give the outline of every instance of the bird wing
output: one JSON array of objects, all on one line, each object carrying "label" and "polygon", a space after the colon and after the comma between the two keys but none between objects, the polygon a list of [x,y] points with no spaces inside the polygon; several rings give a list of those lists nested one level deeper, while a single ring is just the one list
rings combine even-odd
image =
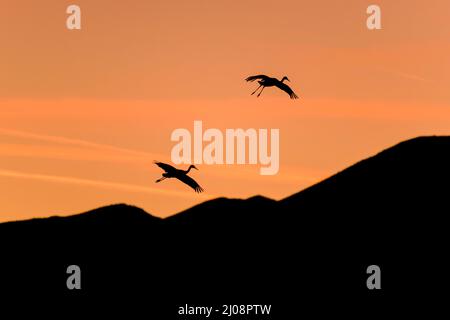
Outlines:
[{"label": "bird wing", "polygon": [[156,161],[154,161],[154,163],[166,172],[171,172],[172,170],[172,172],[177,170],[176,168],[168,164]]},{"label": "bird wing", "polygon": [[280,89],[284,91],[289,94],[290,98],[293,99],[298,99],[298,97],[288,85],[282,82],[277,82],[275,85]]},{"label": "bird wing", "polygon": [[246,81],[250,81],[250,82],[254,81],[258,79],[262,79],[267,80],[269,77],[265,75],[257,75],[253,76],[250,76],[245,79]]},{"label": "bird wing", "polygon": [[195,190],[195,192],[200,193],[204,191],[204,189],[193,179],[187,175],[185,174],[181,174],[183,175],[179,175],[175,178],[177,178],[181,181],[189,186]]}]

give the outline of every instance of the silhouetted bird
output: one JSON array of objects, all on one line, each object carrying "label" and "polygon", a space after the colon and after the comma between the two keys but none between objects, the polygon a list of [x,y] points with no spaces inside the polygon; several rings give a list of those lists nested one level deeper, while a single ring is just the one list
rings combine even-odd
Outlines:
[{"label": "silhouetted bird", "polygon": [[261,91],[258,93],[257,97],[259,97],[264,89],[266,87],[270,87],[275,86],[289,94],[290,98],[293,99],[297,99],[298,97],[289,86],[284,83],[283,84],[284,80],[290,81],[285,75],[280,82],[277,78],[275,78],[269,77],[265,75],[257,75],[253,76],[250,76],[244,80],[252,82],[259,79],[261,79],[257,82],[261,85],[252,93],[252,95],[257,92],[260,87],[262,87]]},{"label": "silhouetted bird", "polygon": [[194,192],[200,193],[204,191],[204,189],[193,179],[187,175],[191,169],[192,168],[199,170],[194,165],[190,165],[188,169],[187,170],[183,170],[177,169],[171,165],[156,161],[154,161],[154,163],[165,171],[162,175],[163,177],[155,181],[157,183],[162,181],[166,179],[167,178],[176,178],[188,185],[196,191]]}]

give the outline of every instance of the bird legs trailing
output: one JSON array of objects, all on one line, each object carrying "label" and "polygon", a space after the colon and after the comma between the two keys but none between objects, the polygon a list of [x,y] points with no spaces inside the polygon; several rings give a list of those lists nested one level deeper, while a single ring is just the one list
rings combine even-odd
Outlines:
[{"label": "bird legs trailing", "polygon": [[195,192],[199,193],[204,191],[196,181],[186,174],[193,168],[199,170],[194,166],[196,165],[190,165],[190,167],[186,170],[181,170],[174,167],[168,164],[156,161],[154,163],[166,172],[162,173],[162,177],[155,182],[157,183],[167,178],[175,178],[179,180],[192,188]]},{"label": "bird legs trailing", "polygon": [[258,88],[253,92],[250,94],[252,95],[258,91],[258,89],[260,89],[262,85],[260,84]]},{"label": "bird legs trailing", "polygon": [[263,91],[265,87],[264,85],[261,90],[257,96],[258,98],[260,96]]},{"label": "bird legs trailing", "polygon": [[298,97],[294,92],[284,81],[291,81],[285,76],[283,77],[281,81],[275,78],[269,77],[265,75],[254,75],[256,76],[251,76],[246,78],[245,80],[251,82],[252,82],[259,79],[258,83],[260,85],[252,94],[256,93],[262,86],[262,88],[257,97],[259,97],[262,93],[265,87],[276,87],[281,90],[285,92],[289,95],[291,99],[297,99]]},{"label": "bird legs trailing", "polygon": [[155,181],[155,183],[158,183],[166,179],[168,177],[161,177],[161,178]]},{"label": "bird legs trailing", "polygon": [[252,95],[255,93],[262,87],[261,91],[258,93],[257,97],[259,97],[263,91],[265,87],[263,84],[260,84],[258,88],[253,92],[252,92],[251,96]]}]

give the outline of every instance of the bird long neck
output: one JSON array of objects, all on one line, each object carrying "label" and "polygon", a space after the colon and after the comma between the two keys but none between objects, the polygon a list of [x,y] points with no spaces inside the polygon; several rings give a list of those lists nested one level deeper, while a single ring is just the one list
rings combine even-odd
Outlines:
[{"label": "bird long neck", "polygon": [[186,174],[190,172],[190,171],[193,166],[191,164],[187,170],[185,170],[185,172]]},{"label": "bird long neck", "polygon": [[288,79],[285,77],[284,77],[283,77],[281,81],[283,84],[284,80]]}]

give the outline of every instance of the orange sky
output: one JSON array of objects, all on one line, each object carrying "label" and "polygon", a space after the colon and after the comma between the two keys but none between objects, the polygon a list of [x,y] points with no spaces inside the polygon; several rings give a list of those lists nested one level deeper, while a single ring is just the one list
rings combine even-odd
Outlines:
[{"label": "orange sky", "polygon": [[[0,1],[0,221],[42,216],[72,214],[109,204],[123,202],[136,205],[155,215],[166,216],[207,199],[218,196],[243,197],[260,194],[278,199],[300,190],[358,161],[400,141],[420,135],[449,135],[450,128],[450,2],[444,0],[396,1],[377,1],[382,10],[382,30],[370,31],[366,28],[366,7],[374,2],[359,0],[340,1],[221,1],[99,1]],[[259,176],[259,165],[210,166],[202,165],[192,175],[208,191],[200,196],[176,180],[154,184],[162,171],[152,164],[152,160],[169,161],[171,148],[170,133],[177,128],[192,128],[194,120],[202,120],[205,128],[280,128],[280,173],[274,176]],[[280,78],[286,74],[301,100],[291,101],[285,93],[267,88],[259,99],[249,95],[257,86],[242,81],[247,75],[263,73]],[[78,4],[82,11],[82,31],[70,31],[65,28],[66,6]]]}]

